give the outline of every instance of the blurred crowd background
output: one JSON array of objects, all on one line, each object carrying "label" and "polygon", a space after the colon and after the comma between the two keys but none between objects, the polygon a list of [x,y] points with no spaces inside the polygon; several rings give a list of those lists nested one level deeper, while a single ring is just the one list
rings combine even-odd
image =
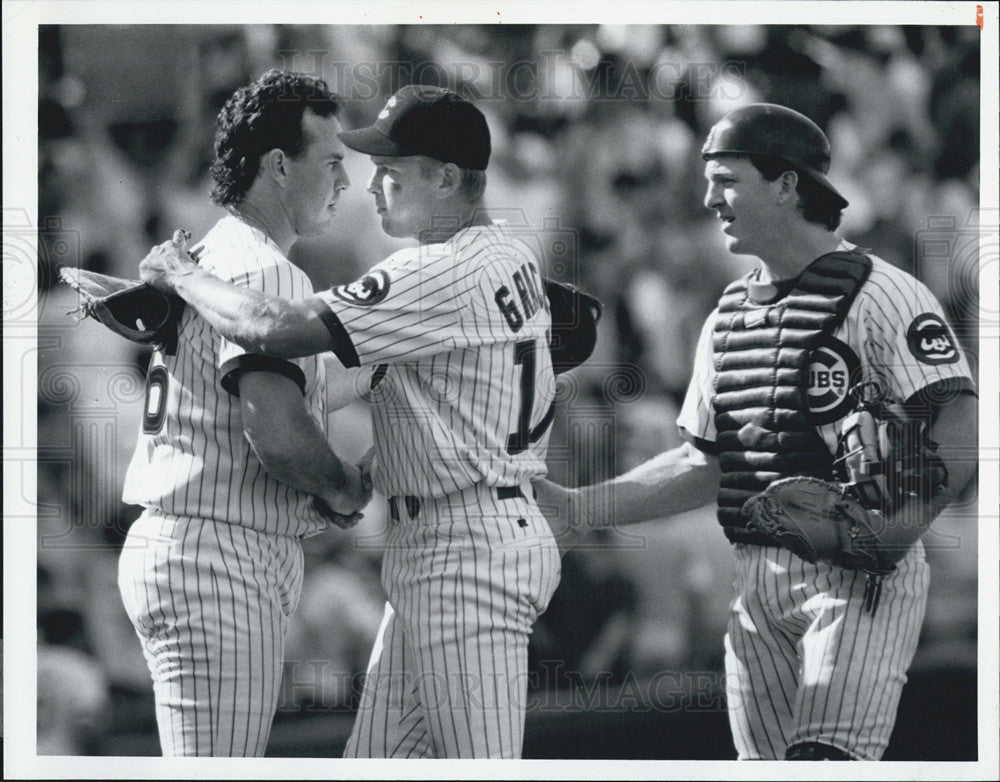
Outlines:
[{"label": "blurred crowd background", "polygon": [[[554,478],[571,486],[609,478],[680,442],[674,424],[690,374],[697,332],[726,282],[750,268],[751,260],[727,255],[715,218],[705,208],[700,144],[712,123],[731,107],[760,100],[787,104],[817,120],[833,141],[832,179],[850,201],[840,232],[926,282],[945,305],[960,339],[977,366],[979,134],[979,32],[975,27],[502,25],[496,26],[66,26],[40,28],[39,73],[38,725],[40,754],[157,754],[149,674],[117,593],[117,553],[137,509],[120,503],[121,484],[138,429],[147,353],[72,315],[76,296],[54,281],[64,263],[131,278],[148,249],[181,225],[200,237],[223,214],[208,199],[214,116],[231,92],[272,66],[312,72],[345,97],[345,125],[369,124],[395,89],[414,82],[451,86],[476,100],[487,116],[495,144],[486,199],[494,215],[516,223],[538,242],[549,274],[577,282],[606,303],[597,356],[562,381],[549,465]],[[531,639],[532,690],[526,756],[731,757],[721,686],[722,639],[732,580],[731,554],[710,507],[669,520],[624,528],[564,557],[562,584]],[[285,682],[270,753],[335,756],[346,733],[383,604],[378,572],[385,503],[375,500],[360,528],[308,540],[306,585],[289,637]],[[927,538],[933,576],[927,619],[900,715],[900,735],[890,757],[975,756],[976,520],[974,498],[939,520]],[[368,159],[351,155],[352,182],[331,235],[298,243],[292,254],[318,287],[350,281],[401,244],[381,234],[366,186]],[[361,456],[371,435],[364,403],[331,415],[332,439],[345,456]],[[936,692],[930,715],[918,698]]]}]

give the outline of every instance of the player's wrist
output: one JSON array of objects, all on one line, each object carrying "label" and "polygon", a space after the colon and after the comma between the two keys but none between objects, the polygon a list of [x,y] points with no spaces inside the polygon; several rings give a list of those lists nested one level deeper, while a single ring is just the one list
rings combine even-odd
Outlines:
[{"label": "player's wrist", "polygon": [[198,280],[203,279],[211,274],[189,258],[168,267],[164,270],[163,277],[167,284],[179,292],[184,289],[196,284]]},{"label": "player's wrist", "polygon": [[327,503],[336,508],[342,508],[348,506],[353,510],[363,508],[371,498],[372,486],[371,478],[364,469],[354,464],[342,463],[339,480],[334,483],[332,488],[326,490],[321,496]]},{"label": "player's wrist", "polygon": [[611,487],[607,484],[596,484],[591,486],[571,489],[569,497],[570,518],[574,534],[583,535],[613,523],[613,516],[606,511],[600,511],[610,502]]},{"label": "player's wrist", "polygon": [[331,513],[343,516],[353,514],[361,510],[363,505],[358,498],[342,492],[323,492],[322,494],[314,495],[314,502]]},{"label": "player's wrist", "polygon": [[173,294],[187,300],[197,295],[199,282],[207,272],[192,261],[189,268],[176,268],[172,266],[161,269],[154,275],[142,274],[144,281],[161,291],[169,294]]},{"label": "player's wrist", "polygon": [[566,490],[566,531],[571,534],[580,534],[585,526],[581,513],[582,505],[582,496],[579,488],[570,488]]}]

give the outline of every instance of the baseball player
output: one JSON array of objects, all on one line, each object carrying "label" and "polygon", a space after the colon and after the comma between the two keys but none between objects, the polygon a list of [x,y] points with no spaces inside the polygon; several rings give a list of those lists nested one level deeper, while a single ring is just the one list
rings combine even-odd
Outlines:
[{"label": "baseball player", "polygon": [[[300,539],[325,531],[338,513],[351,514],[368,500],[358,467],[342,463],[329,447],[318,422],[325,421],[322,366],[315,357],[291,361],[250,353],[223,337],[189,307],[178,323],[176,339],[154,352],[149,366],[142,431],[125,480],[124,500],[146,508],[130,529],[120,558],[119,583],[125,607],[141,641],[153,680],[161,748],[165,755],[260,756],[264,753],[277,701],[288,621],[298,602],[303,573]],[[300,74],[272,71],[230,97],[218,118],[213,200],[230,210],[192,250],[201,271],[245,288],[300,299],[313,294],[308,276],[287,259],[288,250],[298,238],[327,230],[338,198],[349,183],[342,161],[345,150],[339,139],[338,101],[321,82]]]},{"label": "baseball player", "polygon": [[724,534],[736,546],[736,590],[725,640],[728,708],[734,742],[741,759],[880,759],[888,743],[907,670],[915,651],[926,602],[928,571],[919,539],[881,582],[881,606],[873,610],[872,582],[864,572],[821,560],[811,564],[748,525],[742,505],[781,478],[804,475],[825,478],[831,473],[842,422],[854,407],[848,389],[857,382],[872,382],[911,412],[925,417],[949,476],[939,495],[915,497],[888,523],[924,525],[968,484],[976,464],[956,458],[957,448],[974,441],[976,402],[969,367],[936,299],[919,281],[835,234],[845,202],[827,177],[831,151],[824,133],[805,116],[779,105],[755,104],[732,111],[713,127],[705,144],[706,207],[717,212],[729,251],[759,257],[757,270],[730,285],[705,323],[697,349],[694,371],[678,423],[687,445],[659,456],[605,485],[571,491],[540,481],[539,502],[563,507],[563,522],[586,529],[664,517],[716,500]]},{"label": "baseball player", "polygon": [[354,757],[512,758],[521,754],[527,681],[527,643],[535,618],[545,609],[560,577],[559,554],[550,528],[532,498],[531,480],[542,475],[554,394],[554,377],[548,347],[549,311],[534,251],[504,224],[492,222],[481,205],[491,138],[481,111],[449,90],[406,86],[391,97],[373,126],[340,134],[345,145],[370,155],[376,168],[368,185],[384,230],[392,236],[417,238],[419,246],[394,253],[353,284],[336,287],[302,303],[278,300],[228,286],[191,266],[176,243],[161,244],[142,264],[143,279],[167,290],[175,290],[238,345],[286,357],[332,350],[345,367],[375,367],[370,382],[376,453],[373,469],[374,486],[389,497],[391,523],[381,572],[388,603],[370,662],[358,716],[344,754]]}]

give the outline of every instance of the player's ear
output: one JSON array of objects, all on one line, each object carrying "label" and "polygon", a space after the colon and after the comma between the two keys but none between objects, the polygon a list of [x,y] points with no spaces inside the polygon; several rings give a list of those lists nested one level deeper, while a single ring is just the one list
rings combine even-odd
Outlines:
[{"label": "player's ear", "polygon": [[272,178],[277,184],[282,184],[287,174],[286,167],[287,157],[283,150],[276,148],[267,152],[261,157],[260,168],[261,173]]},{"label": "player's ear", "polygon": [[776,196],[779,203],[785,203],[790,199],[794,199],[796,195],[796,189],[798,182],[798,173],[790,170],[782,173],[774,183],[776,190]]},{"label": "player's ear", "polygon": [[438,198],[446,198],[458,192],[461,187],[462,181],[462,171],[455,163],[445,163],[440,170],[440,176],[438,194]]}]

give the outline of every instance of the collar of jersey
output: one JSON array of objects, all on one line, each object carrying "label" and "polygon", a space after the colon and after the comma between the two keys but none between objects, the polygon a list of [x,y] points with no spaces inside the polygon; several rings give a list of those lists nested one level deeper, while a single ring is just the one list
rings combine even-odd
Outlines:
[{"label": "collar of jersey", "polygon": [[235,221],[236,225],[235,230],[247,230],[256,237],[262,238],[264,244],[278,252],[281,253],[280,247],[276,243],[264,230],[249,223],[234,214],[229,214],[223,219]]}]

